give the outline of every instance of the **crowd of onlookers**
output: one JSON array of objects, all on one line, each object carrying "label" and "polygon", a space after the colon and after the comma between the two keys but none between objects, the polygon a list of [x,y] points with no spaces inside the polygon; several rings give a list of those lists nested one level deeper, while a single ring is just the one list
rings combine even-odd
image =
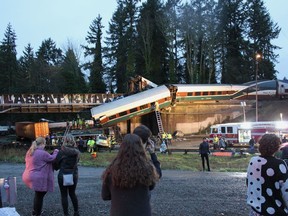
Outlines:
[{"label": "crowd of onlookers", "polygon": [[[118,152],[115,158],[105,170],[102,177],[102,200],[112,200],[110,211],[110,215],[139,215],[148,216],[152,214],[151,210],[150,199],[151,196],[150,191],[154,189],[157,181],[161,178],[162,174],[160,163],[155,152],[155,143],[151,140],[152,133],[148,127],[141,125],[134,129],[133,133],[125,135],[122,141]],[[60,150],[56,148],[51,154],[45,151],[46,143],[46,139],[42,137],[38,137],[31,145],[25,156],[25,169],[22,176],[22,179],[26,186],[34,191],[34,195],[32,211],[32,215],[37,216],[42,215],[42,209],[44,198],[47,192],[54,192],[54,175],[53,170],[58,171],[58,185],[61,196],[60,198],[63,210],[65,216],[69,216],[68,197],[71,199],[75,216],[80,216],[79,212],[78,199],[75,193],[78,181],[78,164],[80,156],[79,145],[72,134],[67,133],[63,138]]]}]

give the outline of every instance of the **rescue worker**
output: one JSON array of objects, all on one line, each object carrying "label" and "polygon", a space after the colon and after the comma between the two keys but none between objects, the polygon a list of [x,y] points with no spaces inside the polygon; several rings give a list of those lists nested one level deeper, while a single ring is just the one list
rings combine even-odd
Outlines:
[{"label": "rescue worker", "polygon": [[90,137],[87,143],[88,151],[89,153],[93,153],[94,152],[95,140],[91,137]]},{"label": "rescue worker", "polygon": [[164,141],[166,145],[167,146],[168,146],[167,143],[167,136],[166,132],[163,132],[162,135],[162,143]]},{"label": "rescue worker", "polygon": [[171,133],[167,133],[167,138],[169,146],[170,145],[172,145],[172,134]]},{"label": "rescue worker", "polygon": [[215,134],[213,137],[213,149],[215,150],[219,148],[219,139],[217,135]]}]

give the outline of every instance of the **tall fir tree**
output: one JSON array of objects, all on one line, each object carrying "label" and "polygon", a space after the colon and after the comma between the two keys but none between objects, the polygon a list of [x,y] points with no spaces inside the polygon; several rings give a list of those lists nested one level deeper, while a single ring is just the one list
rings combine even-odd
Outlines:
[{"label": "tall fir tree", "polygon": [[243,66],[245,65],[245,61],[243,59],[243,53],[245,53],[245,41],[244,37],[245,17],[245,8],[242,0],[236,0],[232,1],[228,0],[219,0],[218,5],[219,31],[219,37],[222,39],[221,44],[222,53],[221,54],[221,68],[222,72],[221,79],[221,83],[242,83],[247,81],[247,71]]},{"label": "tall fir tree", "polygon": [[191,1],[183,6],[181,16],[181,46],[183,47],[184,53],[185,62],[187,73],[187,79],[186,79],[188,83],[214,83],[216,82],[215,78],[216,62],[215,50],[217,43],[216,37],[215,36],[217,23],[214,17],[215,2],[210,0],[195,0]]},{"label": "tall fir tree", "polygon": [[[104,81],[104,69],[102,59],[102,47],[101,43],[102,35],[102,29],[105,27],[101,25],[102,18],[99,14],[98,17],[92,21],[92,23],[89,27],[88,35],[85,39],[89,45],[88,46],[83,46],[85,50],[84,56],[85,54],[86,58],[87,56],[91,57],[92,61],[85,64],[85,69],[87,69],[90,71],[89,82],[89,92],[94,93],[101,93],[106,92],[106,85]],[[90,44],[91,46],[90,48],[89,46]]]},{"label": "tall fir tree", "polygon": [[[248,51],[250,59],[248,60],[251,62],[250,67],[250,73],[249,75],[250,79],[255,80],[256,71],[256,64],[260,63],[259,64],[258,79],[275,79],[276,77],[275,63],[277,60],[278,55],[274,52],[281,47],[276,46],[271,43],[273,40],[277,39],[281,30],[278,26],[277,23],[273,23],[267,10],[264,5],[264,2],[261,0],[247,0],[247,26],[248,26],[246,34],[247,34],[249,40],[250,48]],[[256,59],[257,54],[261,54],[261,59]],[[261,62],[255,62],[259,60]]]},{"label": "tall fir tree", "polygon": [[35,66],[36,68],[33,75],[35,78],[35,85],[36,83],[35,90],[39,93],[52,93],[57,92],[58,94],[57,83],[54,82],[53,77],[55,77],[57,73],[58,74],[60,70],[60,66],[63,60],[62,50],[61,49],[56,47],[56,43],[50,38],[45,40],[44,40],[41,44],[37,52],[36,53],[36,59]]},{"label": "tall fir tree", "polygon": [[110,89],[113,93],[115,90],[119,93],[123,93],[127,91],[127,83],[130,77],[132,77],[136,74],[135,69],[135,62],[136,36],[136,28],[137,8],[137,4],[140,0],[130,0],[126,1],[122,0],[117,0],[117,8],[109,24],[108,36],[105,41],[106,46],[105,53],[106,62],[108,67],[109,73],[110,85]]},{"label": "tall fir tree", "polygon": [[58,82],[59,93],[66,93],[72,94],[83,93],[87,93],[87,89],[85,80],[84,75],[81,70],[79,63],[79,61],[76,56],[74,50],[70,47],[69,47],[65,54],[65,56],[62,64],[61,65],[60,73],[59,74],[56,78],[55,80],[61,80],[61,82]]},{"label": "tall fir tree", "polygon": [[143,76],[158,84],[164,84],[169,82],[168,74],[168,69],[169,61],[167,37],[166,35],[167,31],[166,30],[164,10],[162,2],[159,0],[147,0],[142,6],[140,10],[139,20],[137,25],[138,35],[138,41],[137,39],[138,46],[136,66],[136,70]]},{"label": "tall fir tree", "polygon": [[25,93],[34,93],[36,84],[33,76],[33,73],[35,69],[35,58],[34,54],[33,49],[29,43],[23,52],[23,54],[19,59],[19,70],[20,72],[21,82],[18,83],[18,88],[20,92]]},{"label": "tall fir tree", "polygon": [[12,27],[13,26],[9,23],[6,29],[4,36],[4,38],[0,45],[0,89],[2,93],[14,93],[18,90],[17,89],[18,69],[17,55],[16,46],[16,34]]},{"label": "tall fir tree", "polygon": [[163,23],[163,26],[167,25],[166,29],[167,33],[165,35],[167,36],[168,52],[169,57],[168,72],[169,83],[175,83],[179,82],[183,79],[183,75],[181,70],[179,70],[179,62],[180,60],[178,48],[179,38],[178,40],[179,34],[179,13],[181,0],[168,0],[165,5],[164,7],[164,11],[165,17],[166,22]]}]

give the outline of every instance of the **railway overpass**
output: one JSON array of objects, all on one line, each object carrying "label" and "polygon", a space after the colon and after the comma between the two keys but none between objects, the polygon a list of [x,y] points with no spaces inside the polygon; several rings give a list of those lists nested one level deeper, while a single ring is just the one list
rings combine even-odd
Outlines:
[{"label": "railway overpass", "polygon": [[112,100],[122,95],[123,94],[102,94],[97,94],[6,94],[0,95],[0,113],[63,113],[78,113],[84,110],[90,110],[91,108]]}]

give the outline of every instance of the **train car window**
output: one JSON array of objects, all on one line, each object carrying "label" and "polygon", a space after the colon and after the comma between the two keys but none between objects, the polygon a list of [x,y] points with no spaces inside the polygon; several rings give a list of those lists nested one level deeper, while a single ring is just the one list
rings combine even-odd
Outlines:
[{"label": "train car window", "polygon": [[201,92],[197,92],[196,91],[195,96],[201,96]]},{"label": "train car window", "polygon": [[147,104],[140,106],[140,108],[141,110],[149,107],[148,106]]},{"label": "train car window", "polygon": [[267,81],[259,84],[258,86],[259,90],[275,90],[276,88],[276,81],[274,80],[270,81]]},{"label": "train car window", "polygon": [[134,109],[130,109],[130,113],[136,112],[137,110],[137,108],[132,108]]},{"label": "train car window", "polygon": [[217,92],[218,95],[222,95],[222,92],[220,91]]},{"label": "train car window", "polygon": [[209,95],[215,95],[215,92],[213,91],[209,93],[211,94]]},{"label": "train car window", "polygon": [[225,127],[221,127],[221,133],[225,133],[224,134],[226,133],[226,128]]},{"label": "train car window", "polygon": [[209,92],[203,92],[203,95],[208,95]]},{"label": "train car window", "polygon": [[116,117],[116,115],[113,115],[109,117],[109,120],[115,119]]},{"label": "train car window", "polygon": [[193,92],[189,92],[188,95],[189,96],[193,96]]},{"label": "train car window", "polygon": [[227,127],[227,133],[233,133],[233,127]]},{"label": "train car window", "polygon": [[213,133],[217,134],[218,132],[218,128],[212,128],[211,131],[211,133]]},{"label": "train car window", "polygon": [[125,111],[120,113],[119,114],[120,117],[126,115],[128,113]]}]

